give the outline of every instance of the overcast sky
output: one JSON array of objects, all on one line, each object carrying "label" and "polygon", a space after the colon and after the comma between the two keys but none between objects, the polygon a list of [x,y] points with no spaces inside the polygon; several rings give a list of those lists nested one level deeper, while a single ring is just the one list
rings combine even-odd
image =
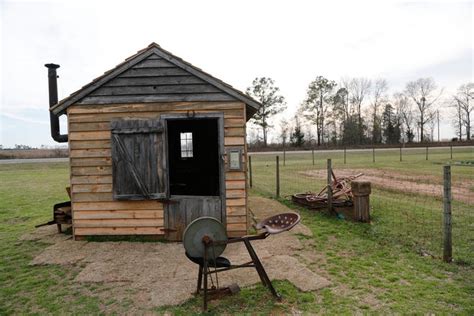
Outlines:
[{"label": "overcast sky", "polygon": [[[12,1],[0,0],[1,23],[0,60],[0,145],[26,144],[34,146],[55,144],[49,135],[47,81],[47,70],[43,65],[49,62],[59,63],[59,99],[65,97],[152,42],[156,42],[166,49],[239,89],[245,90],[255,76],[268,76],[274,78],[288,102],[287,116],[291,115],[303,100],[308,83],[319,75],[338,81],[342,77],[383,77],[388,80],[392,92],[403,89],[406,82],[421,77],[433,77],[448,96],[459,85],[473,80],[473,1],[417,2],[383,1],[246,1],[85,1]],[[450,137],[455,134],[447,117],[443,117],[442,137]]]}]

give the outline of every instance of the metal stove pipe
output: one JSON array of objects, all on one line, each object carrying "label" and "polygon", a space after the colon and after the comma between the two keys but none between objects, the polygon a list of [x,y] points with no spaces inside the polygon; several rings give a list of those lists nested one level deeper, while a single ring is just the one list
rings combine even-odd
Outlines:
[{"label": "metal stove pipe", "polygon": [[[48,74],[49,96],[49,104],[50,110],[52,106],[56,105],[58,102],[57,76],[56,69],[60,67],[60,66],[56,64],[51,63],[44,66],[48,68]],[[55,141],[60,143],[64,142],[68,142],[68,134],[60,134],[59,117],[50,111],[50,119],[51,136]]]}]

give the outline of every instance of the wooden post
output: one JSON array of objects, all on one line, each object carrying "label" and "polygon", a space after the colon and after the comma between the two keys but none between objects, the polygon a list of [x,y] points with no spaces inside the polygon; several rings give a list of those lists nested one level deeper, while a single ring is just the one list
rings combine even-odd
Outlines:
[{"label": "wooden post", "polygon": [[287,165],[286,164],[286,151],[287,150],[283,149],[283,166]]},{"label": "wooden post", "polygon": [[354,209],[354,220],[362,222],[370,222],[370,205],[371,183],[368,181],[351,181],[351,187],[353,195]]},{"label": "wooden post", "polygon": [[375,147],[373,147],[373,163],[375,163]]},{"label": "wooden post", "polygon": [[331,188],[332,182],[332,163],[331,159],[327,159],[327,174],[328,198],[328,212],[331,213],[332,213],[332,186]]},{"label": "wooden post", "polygon": [[344,147],[344,164],[346,164],[346,147]]},{"label": "wooden post", "polygon": [[253,185],[252,168],[252,162],[250,154],[248,157],[249,163],[249,185],[251,189]]},{"label": "wooden post", "polygon": [[452,262],[452,232],[451,209],[451,198],[452,200],[451,191],[451,170],[450,166],[444,166],[444,191],[443,200],[444,204],[443,221],[444,239],[443,246],[443,260],[446,262]]},{"label": "wooden post", "polygon": [[276,197],[279,198],[280,196],[280,180],[279,163],[279,157],[277,154],[276,159]]},{"label": "wooden post", "polygon": [[400,162],[402,162],[402,147],[400,144]]},{"label": "wooden post", "polygon": [[454,146],[450,145],[450,158],[452,161],[453,157],[453,152],[452,147]]},{"label": "wooden post", "polygon": [[312,164],[315,165],[314,148],[313,150],[312,148]]},{"label": "wooden post", "polygon": [[426,146],[426,160],[428,160],[428,146]]}]

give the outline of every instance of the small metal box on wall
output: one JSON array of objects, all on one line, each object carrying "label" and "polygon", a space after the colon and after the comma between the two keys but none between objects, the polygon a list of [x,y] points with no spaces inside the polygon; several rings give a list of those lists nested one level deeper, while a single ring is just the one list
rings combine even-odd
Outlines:
[{"label": "small metal box on wall", "polygon": [[[153,43],[58,103],[56,71],[59,65],[47,64],[50,87],[50,108],[52,137],[59,142],[68,142],[70,151],[73,234],[76,239],[91,235],[151,235],[164,236],[170,240],[181,240],[184,228],[197,217],[213,216],[226,225],[228,236],[242,236],[248,233],[247,206],[245,125],[247,121],[260,109],[261,103]],[[58,116],[67,114],[69,135],[59,135]]]}]

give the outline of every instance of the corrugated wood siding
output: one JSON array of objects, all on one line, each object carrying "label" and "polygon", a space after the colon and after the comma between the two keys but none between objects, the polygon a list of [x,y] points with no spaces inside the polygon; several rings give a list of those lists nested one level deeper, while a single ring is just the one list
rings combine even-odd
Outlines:
[{"label": "corrugated wood siding", "polygon": [[124,103],[159,102],[182,101],[237,101],[235,98],[212,85],[193,75],[185,70],[178,67],[154,54],[119,75],[107,83],[80,100],[77,104],[101,104]]},{"label": "corrugated wood siding", "polygon": [[[171,103],[123,104],[107,105],[72,105],[68,110],[72,203],[74,220],[74,232],[76,236],[95,235],[147,234],[162,235],[164,211],[162,203],[155,201],[114,201],[112,195],[112,169],[110,120],[118,118],[159,118],[160,114],[169,113],[186,113],[191,110],[200,113],[224,112],[224,126],[225,146],[238,147],[242,145],[244,170],[246,170],[245,125],[245,104],[238,102],[173,102]],[[241,236],[247,234],[247,210],[246,171],[237,172],[226,172],[225,182],[226,194],[227,227],[229,236]]]}]

